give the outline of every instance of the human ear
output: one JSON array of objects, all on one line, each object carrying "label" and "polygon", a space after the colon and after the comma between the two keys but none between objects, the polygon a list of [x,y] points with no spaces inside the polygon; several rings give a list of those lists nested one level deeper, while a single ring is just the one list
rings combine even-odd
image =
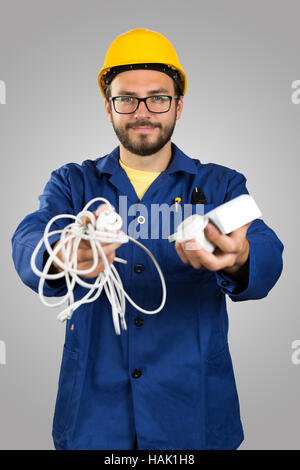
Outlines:
[{"label": "human ear", "polygon": [[104,101],[105,109],[106,113],[109,121],[112,122],[112,118],[111,111],[110,103],[105,97],[105,103]]}]

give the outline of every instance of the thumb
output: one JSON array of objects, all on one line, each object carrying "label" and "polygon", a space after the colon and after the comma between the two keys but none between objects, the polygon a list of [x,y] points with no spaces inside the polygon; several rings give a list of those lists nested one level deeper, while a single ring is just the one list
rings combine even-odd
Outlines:
[{"label": "thumb", "polygon": [[110,208],[112,206],[107,205],[109,204],[104,203],[100,205],[94,213],[97,218],[100,214],[102,212]]},{"label": "thumb", "polygon": [[252,222],[250,222],[240,227],[232,232],[231,232],[230,236],[234,237],[232,238],[238,237],[236,238],[242,237],[246,237],[247,232]]}]

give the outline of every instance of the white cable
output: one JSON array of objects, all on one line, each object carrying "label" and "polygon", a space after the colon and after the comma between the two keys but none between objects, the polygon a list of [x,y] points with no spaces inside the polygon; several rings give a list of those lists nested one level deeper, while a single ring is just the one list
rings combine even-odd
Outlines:
[{"label": "white cable", "polygon": [[[127,330],[125,318],[125,297],[138,310],[146,314],[154,314],[159,312],[164,306],[166,299],[166,286],[163,274],[158,263],[150,251],[138,241],[123,233],[116,233],[122,227],[122,217],[116,213],[114,208],[105,198],[99,197],[91,200],[77,216],[66,214],[61,214],[54,217],[48,222],[43,236],[37,245],[31,257],[31,267],[34,273],[40,277],[38,290],[39,296],[43,304],[49,307],[57,307],[68,301],[68,306],[56,317],[62,322],[70,318],[75,310],[84,303],[93,302],[100,296],[103,288],[112,308],[112,318],[116,334],[120,334],[120,320],[122,329]],[[159,274],[162,286],[162,300],[160,306],[153,311],[145,310],[137,305],[124,290],[120,276],[113,263],[109,264],[101,243],[125,243],[130,240],[145,250],[152,260]],[[67,292],[57,303],[48,303],[43,293],[45,280],[55,280],[65,277]],[[90,268],[83,270],[77,270],[77,251],[81,240],[86,240],[90,243],[93,255],[93,262]],[[98,264],[99,260],[99,252],[105,267],[99,274],[93,284],[86,282],[78,276],[93,272]],[[37,268],[35,260],[38,252],[44,243],[49,256],[42,272]],[[108,209],[100,213],[97,219],[92,212],[88,211],[88,207],[94,203],[100,201],[109,205]],[[74,223],[69,223],[64,229],[51,231],[51,227],[57,220],[62,218],[73,219]],[[87,294],[75,303],[73,291],[76,284],[88,289]],[[53,261],[63,270],[53,275],[48,273]],[[49,237],[60,234],[60,239],[53,250],[50,244]],[[83,224],[82,219],[86,215],[91,222],[87,226]],[[59,250],[63,254],[64,262],[56,256]],[[122,263],[128,262],[115,256],[114,261]],[[73,251],[70,257],[72,245],[73,243]]]}]

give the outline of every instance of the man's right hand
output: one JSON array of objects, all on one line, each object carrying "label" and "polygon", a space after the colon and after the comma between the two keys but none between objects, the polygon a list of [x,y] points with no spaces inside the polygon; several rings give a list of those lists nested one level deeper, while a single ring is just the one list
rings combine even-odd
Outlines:
[{"label": "man's right hand", "polygon": [[[77,251],[77,270],[87,270],[92,267],[93,263],[93,254],[89,240],[84,240],[82,239],[79,244]],[[114,261],[116,249],[120,247],[122,243],[100,243],[107,258],[108,263],[110,264]],[[96,267],[92,272],[88,274],[83,274],[79,276],[87,278],[92,278],[97,277],[100,273],[104,271],[105,267],[101,257],[100,252],[98,252],[99,258],[98,263]],[[96,218],[98,217],[100,213],[107,208],[107,204],[102,204],[97,211],[93,212]],[[52,265],[58,273],[64,271],[53,261]],[[56,255],[63,263],[64,261],[62,251],[60,250]],[[84,216],[83,221],[84,225],[88,225],[89,221],[88,217]],[[76,241],[73,238],[72,245],[70,254],[70,258],[72,257],[74,241]],[[60,242],[60,239],[52,248],[54,249]],[[123,233],[120,229],[117,233]]]}]

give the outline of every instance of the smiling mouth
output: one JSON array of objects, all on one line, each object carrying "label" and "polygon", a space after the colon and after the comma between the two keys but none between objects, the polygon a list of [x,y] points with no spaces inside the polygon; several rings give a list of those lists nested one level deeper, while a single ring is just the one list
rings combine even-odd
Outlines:
[{"label": "smiling mouth", "polygon": [[150,132],[154,130],[156,128],[154,127],[140,126],[142,127],[133,127],[132,129],[135,131],[146,132]]}]

